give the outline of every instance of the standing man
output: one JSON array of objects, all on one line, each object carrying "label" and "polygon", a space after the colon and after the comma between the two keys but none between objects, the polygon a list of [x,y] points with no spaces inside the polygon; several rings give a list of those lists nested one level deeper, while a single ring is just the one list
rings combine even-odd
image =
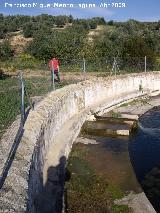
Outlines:
[{"label": "standing man", "polygon": [[49,62],[49,69],[51,70],[52,82],[53,84],[54,82],[52,81],[55,81],[54,75],[56,75],[56,79],[57,77],[56,81],[59,82],[60,82],[59,69],[59,60],[55,58],[52,58]]}]

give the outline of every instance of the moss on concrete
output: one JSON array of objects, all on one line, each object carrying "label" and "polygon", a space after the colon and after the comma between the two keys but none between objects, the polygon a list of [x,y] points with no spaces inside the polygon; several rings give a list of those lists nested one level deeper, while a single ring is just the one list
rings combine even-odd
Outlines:
[{"label": "moss on concrete", "polygon": [[140,103],[144,104],[148,103],[148,102],[151,98],[147,96],[146,97],[142,97],[142,98],[135,99],[126,103],[121,104],[118,108],[122,107],[133,106]]},{"label": "moss on concrete", "polygon": [[124,195],[120,188],[114,185],[110,185],[107,181],[98,174],[96,172],[92,165],[87,161],[87,157],[88,151],[87,146],[81,146],[81,144],[75,144],[68,161],[67,167],[67,171],[69,179],[66,183],[65,186],[66,208],[66,212],[73,213],[101,213],[113,212],[114,213],[121,213],[119,212],[127,213],[131,211],[127,206],[119,206],[114,204],[114,200],[122,198]]},{"label": "moss on concrete", "polygon": [[111,114],[111,117],[116,118],[121,118],[121,113],[119,112],[114,112],[112,109],[109,113]]}]

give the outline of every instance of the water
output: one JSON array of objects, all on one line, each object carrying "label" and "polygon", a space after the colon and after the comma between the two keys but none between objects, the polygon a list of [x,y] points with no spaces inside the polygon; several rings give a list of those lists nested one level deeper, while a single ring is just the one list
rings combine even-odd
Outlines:
[{"label": "water", "polygon": [[73,145],[73,148],[68,161],[67,169],[69,176],[69,178],[65,185],[65,192],[67,212],[77,213],[77,212],[81,213],[88,212],[97,213],[108,212],[113,213],[118,212],[129,213],[130,209],[125,205],[119,206],[114,204],[114,200],[123,198],[127,195],[132,191],[136,193],[140,193],[142,191],[140,186],[136,179],[130,160],[128,150],[128,137],[113,137],[93,136],[89,136],[85,135],[85,139],[93,141],[96,141],[96,144],[87,144],[78,143]]},{"label": "water", "polygon": [[[154,108],[146,113],[139,119],[138,130],[131,135],[130,138],[124,137],[108,137],[101,135],[90,136],[84,135],[89,140],[94,140],[98,143],[85,145],[80,143],[74,144],[73,149],[70,155],[68,166],[67,168],[70,174],[70,179],[66,185],[66,191],[68,212],[85,212],[87,208],[89,212],[94,212],[98,213],[107,212],[115,212],[115,208],[121,208],[114,205],[113,201],[117,198],[123,197],[131,191],[137,193],[141,192],[137,179],[142,186],[144,191],[157,212],[160,212],[160,136],[160,107]],[[111,127],[111,124],[107,124],[102,122],[96,122],[92,124],[97,130]],[[118,212],[128,212],[130,211],[122,209]],[[121,124],[119,127],[124,128]],[[134,178],[136,173],[137,178]],[[88,123],[88,127],[90,127]]]},{"label": "water", "polygon": [[94,168],[95,169],[97,174],[99,174],[110,183],[115,186],[119,186],[120,188],[124,193],[129,191],[133,191],[136,193],[140,192],[140,189],[135,178],[135,177],[129,157],[128,148],[128,138],[122,137],[105,137],[99,136],[101,137],[95,136],[97,137],[92,137],[99,143],[96,145],[88,145],[90,152],[87,157],[87,159]]},{"label": "water", "polygon": [[129,150],[131,162],[135,171],[137,178],[141,184],[147,196],[153,205],[157,212],[160,212],[160,107],[156,107],[158,108],[154,108],[143,115],[139,120],[139,127],[136,133],[130,136]]}]

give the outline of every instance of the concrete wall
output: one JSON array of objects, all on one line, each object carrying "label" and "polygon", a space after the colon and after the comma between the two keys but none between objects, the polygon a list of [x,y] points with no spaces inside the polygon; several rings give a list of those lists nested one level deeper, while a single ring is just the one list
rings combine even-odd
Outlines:
[{"label": "concrete wall", "polygon": [[[98,112],[103,112],[110,107],[126,100],[143,95],[139,90],[139,86],[142,85],[143,90],[143,94],[152,91],[160,89],[160,74],[156,72],[152,73],[135,74],[115,77],[94,79],[91,81],[87,81],[73,85],[67,86],[59,90],[50,93],[35,107],[34,111],[31,111],[25,124],[23,136],[7,179],[3,188],[3,192],[0,196],[0,201],[4,208],[5,209],[11,209],[7,212],[25,212],[27,207],[28,213],[37,212],[44,212],[43,208],[54,209],[58,212],[57,202],[61,202],[63,200],[59,200],[63,192],[60,185],[63,180],[59,181],[60,176],[64,177],[64,167],[73,143],[80,131],[81,127],[86,119],[93,113]],[[41,205],[45,203],[45,193],[46,194],[51,194],[53,195],[46,200],[55,198],[51,206]],[[10,185],[13,180],[15,184]],[[52,168],[52,175],[49,174]],[[48,191],[52,188],[52,192]],[[52,193],[54,187],[54,194]],[[51,183],[53,183],[51,188]],[[42,192],[44,196],[42,197]]]}]

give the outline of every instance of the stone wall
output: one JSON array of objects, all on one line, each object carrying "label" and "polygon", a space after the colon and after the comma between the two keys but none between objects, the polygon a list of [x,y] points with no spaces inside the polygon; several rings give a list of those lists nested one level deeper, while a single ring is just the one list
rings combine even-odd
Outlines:
[{"label": "stone wall", "polygon": [[[94,113],[99,112],[104,112],[109,108],[119,103],[125,102],[129,99],[160,89],[160,74],[156,72],[149,73],[137,74],[114,77],[93,79],[92,81],[86,81],[74,85],[70,85],[50,93],[36,106],[34,110],[30,112],[24,127],[24,132],[13,163],[0,195],[0,204],[3,208],[4,212],[23,212],[36,213],[45,212],[42,208],[54,209],[53,213],[58,211],[57,203],[63,202],[60,198],[63,192],[62,188],[60,186],[64,179],[64,167],[74,141],[78,135],[85,120]],[[45,194],[51,194],[51,196],[46,199],[48,200],[54,197],[55,199],[52,203],[45,206]],[[142,87],[142,91],[138,91],[140,87]],[[63,179],[59,180],[60,175]]]}]

